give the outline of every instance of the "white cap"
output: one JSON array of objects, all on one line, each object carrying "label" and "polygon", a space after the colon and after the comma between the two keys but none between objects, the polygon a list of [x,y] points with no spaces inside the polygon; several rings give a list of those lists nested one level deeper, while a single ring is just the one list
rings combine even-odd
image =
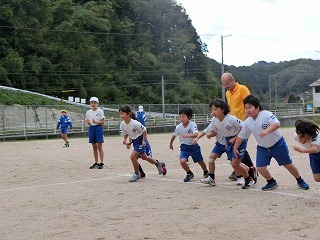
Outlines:
[{"label": "white cap", "polygon": [[143,106],[141,104],[138,108],[139,112],[142,112],[143,110]]},{"label": "white cap", "polygon": [[91,103],[93,101],[99,103],[99,99],[96,97],[91,97],[90,100]]}]

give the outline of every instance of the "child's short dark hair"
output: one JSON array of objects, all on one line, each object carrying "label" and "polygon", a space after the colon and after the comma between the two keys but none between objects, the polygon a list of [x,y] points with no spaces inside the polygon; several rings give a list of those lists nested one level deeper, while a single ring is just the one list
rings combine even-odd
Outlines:
[{"label": "child's short dark hair", "polygon": [[320,129],[319,126],[317,126],[313,121],[303,118],[299,118],[301,119],[297,119],[295,123],[296,132],[297,134],[301,134],[303,138],[306,134],[308,135],[312,138],[314,138],[317,136]]},{"label": "child's short dark hair", "polygon": [[246,104],[250,104],[254,106],[255,108],[259,108],[260,111],[263,110],[262,105],[261,107],[260,99],[257,97],[251,94],[247,96],[246,96],[243,101],[245,105]]},{"label": "child's short dark hair", "polygon": [[180,114],[184,114],[190,119],[191,119],[193,114],[193,110],[189,107],[183,107],[183,108],[179,110],[179,116]]},{"label": "child's short dark hair", "polygon": [[214,106],[217,108],[221,108],[220,109],[224,110],[224,115],[228,115],[226,114],[230,113],[230,108],[228,104],[224,101],[221,99],[216,99],[212,101],[209,106],[210,106],[211,109],[213,105]]}]

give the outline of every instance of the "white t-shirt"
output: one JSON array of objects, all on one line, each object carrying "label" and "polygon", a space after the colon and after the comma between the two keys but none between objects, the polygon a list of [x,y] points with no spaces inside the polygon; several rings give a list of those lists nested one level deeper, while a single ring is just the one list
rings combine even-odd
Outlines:
[{"label": "white t-shirt", "polygon": [[90,125],[94,126],[99,125],[101,124],[92,123],[94,122],[91,120],[95,119],[95,121],[99,121],[103,119],[105,119],[104,113],[102,109],[100,108],[96,109],[98,110],[93,110],[91,109],[86,112],[86,120],[87,118],[90,122]]},{"label": "white t-shirt", "polygon": [[126,125],[125,121],[122,121],[120,124],[120,133],[122,136],[127,135],[132,139],[135,139],[142,135],[146,130],[146,127],[142,125],[139,121],[132,119],[131,119],[128,125],[127,123]]},{"label": "white t-shirt", "polygon": [[257,141],[259,146],[266,148],[270,148],[271,147],[278,142],[281,137],[283,136],[281,131],[278,129],[270,133],[263,137],[260,137],[260,132],[261,132],[268,128],[270,125],[275,124],[280,124],[279,120],[269,111],[264,110],[260,111],[255,121],[252,117],[248,117],[244,122],[244,124],[238,136],[239,138],[244,139],[248,139],[252,132],[255,137]]},{"label": "white t-shirt", "polygon": [[212,123],[214,118],[212,118],[211,122],[203,132],[207,135],[208,134],[211,132],[215,132],[217,134],[216,137],[216,141],[223,145],[226,145],[226,141],[224,136],[223,135],[219,133],[218,129],[213,126]]},{"label": "white t-shirt", "polygon": [[239,119],[234,116],[227,114],[221,122],[218,118],[213,118],[211,123],[214,128],[217,129],[220,134],[225,137],[231,137],[237,135],[243,124],[243,122]]},{"label": "white t-shirt", "polygon": [[193,145],[193,140],[196,138],[183,138],[182,135],[185,134],[189,134],[198,133],[198,129],[196,123],[192,122],[194,121],[189,121],[189,123],[187,127],[186,126],[185,128],[181,122],[179,125],[177,125],[173,134],[175,137],[179,136],[180,144]]},{"label": "white t-shirt", "polygon": [[299,141],[296,133],[294,133],[294,139],[298,142],[304,147],[306,148],[310,148],[312,144],[313,145],[317,145],[318,147],[318,152],[320,152],[320,137],[319,133],[315,138],[309,140],[308,142],[304,143],[304,144]]}]

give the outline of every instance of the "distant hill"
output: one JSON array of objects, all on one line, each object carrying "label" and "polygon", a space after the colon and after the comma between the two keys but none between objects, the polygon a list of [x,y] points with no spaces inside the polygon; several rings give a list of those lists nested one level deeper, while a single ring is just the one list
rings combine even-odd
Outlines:
[{"label": "distant hill", "polygon": [[[299,94],[312,91],[309,85],[320,78],[320,60],[302,59],[296,59],[298,60],[286,61],[278,63],[261,61],[249,66],[235,67],[237,66],[225,66],[226,71],[231,72],[236,77],[237,81],[246,85],[250,88],[251,92],[258,95],[262,101],[268,101],[269,97],[269,76],[272,75],[271,80],[272,87],[271,91],[273,99],[274,97],[275,80],[276,81],[277,93],[279,102],[287,102],[291,94],[298,96]],[[221,74],[221,65],[214,60],[210,60],[210,66],[217,76]]]}]

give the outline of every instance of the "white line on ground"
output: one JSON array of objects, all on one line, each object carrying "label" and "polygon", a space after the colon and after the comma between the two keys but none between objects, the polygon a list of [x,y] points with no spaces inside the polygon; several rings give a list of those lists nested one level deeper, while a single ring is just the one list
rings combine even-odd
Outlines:
[{"label": "white line on ground", "polygon": [[[56,183],[37,185],[32,186],[20,187],[4,189],[0,190],[0,194],[1,193],[24,190],[30,189],[59,186],[66,185],[81,183],[100,181],[108,180],[118,178],[125,177],[129,177],[132,175],[127,173],[128,174],[116,174],[116,175],[104,178],[98,178],[83,180],[72,181],[68,182]],[[243,190],[244,191],[254,191],[273,194],[288,196],[300,198],[319,200],[320,200],[320,197],[316,197],[312,196],[304,195],[289,193],[282,192],[273,190],[269,191],[262,191],[259,187],[259,189],[254,188]],[[186,183],[185,183],[180,179],[171,179],[160,177],[162,178],[150,177],[148,175],[147,180],[152,180],[170,182],[182,184],[186,184],[201,185],[206,186],[202,183],[193,181]],[[240,187],[235,185],[234,181],[229,183],[219,183],[218,186],[212,187],[213,188],[221,187],[228,188],[236,189]],[[181,171],[181,169],[173,169],[169,171],[172,172]],[[303,191],[314,191],[310,189],[308,190],[300,190]],[[150,172],[150,174],[155,174],[158,172]]]}]

